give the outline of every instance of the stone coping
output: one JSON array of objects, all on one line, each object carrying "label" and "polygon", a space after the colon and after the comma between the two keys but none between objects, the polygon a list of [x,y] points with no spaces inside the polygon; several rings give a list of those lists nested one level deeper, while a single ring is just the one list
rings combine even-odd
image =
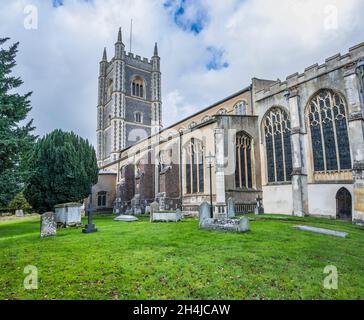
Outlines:
[{"label": "stone coping", "polygon": [[70,203],[66,203],[55,205],[54,208],[59,208],[74,207],[82,207],[82,204],[80,203],[72,202]]}]

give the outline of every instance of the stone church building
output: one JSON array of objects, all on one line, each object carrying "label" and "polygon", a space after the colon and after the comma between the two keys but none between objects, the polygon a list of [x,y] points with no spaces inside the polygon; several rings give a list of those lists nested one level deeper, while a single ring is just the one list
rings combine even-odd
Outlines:
[{"label": "stone church building", "polygon": [[181,208],[184,213],[197,213],[199,205],[204,201],[212,201],[215,214],[226,212],[227,200],[233,198],[237,213],[245,213],[254,211],[259,196],[262,200],[265,213],[284,214],[300,216],[310,215],[364,222],[364,43],[351,48],[345,55],[338,54],[329,58],[321,65],[315,64],[298,73],[288,76],[285,81],[253,78],[251,84],[228,97],[166,128],[162,127],[161,106],[161,85],[160,60],[156,44],[152,59],[126,54],[120,30],[113,57],[109,62],[105,53],[100,64],[97,142],[97,153],[100,170],[98,183],[93,188],[93,204],[98,211],[114,209],[119,212],[142,213],[151,202],[158,201],[161,209],[170,210]]}]

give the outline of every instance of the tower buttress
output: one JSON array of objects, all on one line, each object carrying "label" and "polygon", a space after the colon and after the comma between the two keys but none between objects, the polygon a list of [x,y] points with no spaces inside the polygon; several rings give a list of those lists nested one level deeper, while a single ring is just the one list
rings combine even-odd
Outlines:
[{"label": "tower buttress", "polygon": [[118,159],[120,150],[125,149],[124,135],[125,137],[125,46],[122,41],[122,32],[120,27],[119,29],[117,39],[115,46],[114,68],[112,102],[113,106],[112,123],[113,131],[112,148],[111,161]]},{"label": "tower buttress", "polygon": [[98,165],[100,166],[102,165],[102,161],[104,157],[104,142],[103,125],[104,121],[103,116],[105,103],[106,91],[105,92],[106,86],[106,76],[108,63],[107,58],[107,53],[106,48],[104,48],[103,55],[102,59],[100,63],[99,77],[98,86],[98,95],[97,118],[97,155]]}]

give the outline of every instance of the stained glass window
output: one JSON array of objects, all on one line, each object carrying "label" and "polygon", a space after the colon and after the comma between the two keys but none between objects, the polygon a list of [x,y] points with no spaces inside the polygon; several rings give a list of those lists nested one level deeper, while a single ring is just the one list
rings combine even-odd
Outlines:
[{"label": "stained glass window", "polygon": [[265,137],[265,144],[267,163],[268,182],[287,182],[291,181],[292,167],[291,137],[291,132],[289,115],[282,108],[274,107],[267,114],[263,120],[263,130]]},{"label": "stained glass window", "polygon": [[251,138],[244,133],[239,131],[236,136],[236,161],[235,178],[235,182],[236,188],[247,188],[249,189],[253,187],[252,172],[252,149],[251,145],[252,143]]},{"label": "stained glass window", "polygon": [[307,110],[307,117],[311,135],[312,151],[313,155],[314,171],[319,172],[338,171],[351,169],[351,160],[347,124],[345,100],[337,93],[331,90],[325,89],[318,92],[312,99]]},{"label": "stained glass window", "polygon": [[193,137],[187,145],[186,150],[186,194],[195,193],[204,193],[204,160],[202,143],[198,139],[197,141]]}]

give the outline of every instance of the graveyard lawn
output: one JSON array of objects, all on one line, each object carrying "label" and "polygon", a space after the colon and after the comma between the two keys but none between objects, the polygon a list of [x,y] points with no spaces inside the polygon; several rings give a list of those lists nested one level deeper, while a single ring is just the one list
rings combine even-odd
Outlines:
[{"label": "graveyard lawn", "polygon": [[[344,222],[312,218],[299,218],[280,216],[260,216],[250,223],[251,231],[244,234],[237,234],[214,231],[199,230],[197,219],[185,219],[179,223],[150,223],[148,217],[142,217],[139,221],[130,223],[113,221],[114,215],[95,216],[94,221],[99,231],[93,234],[82,234],[80,229],[60,229],[56,237],[39,239],[39,216],[0,222],[0,299],[355,299],[364,298],[364,228]],[[350,233],[346,239],[296,230],[292,227],[298,224],[326,228]],[[23,284],[25,276],[23,268],[31,264],[38,268],[38,290],[25,290]],[[324,268],[330,264],[338,268],[338,290],[326,290],[323,285],[325,277]]]}]

